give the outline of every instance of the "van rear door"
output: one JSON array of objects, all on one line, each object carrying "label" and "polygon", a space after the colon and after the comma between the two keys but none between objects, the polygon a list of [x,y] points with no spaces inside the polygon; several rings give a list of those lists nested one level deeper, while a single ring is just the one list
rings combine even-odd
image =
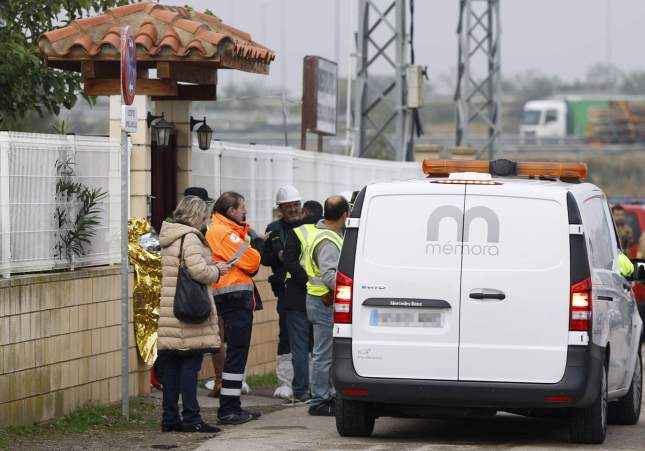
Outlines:
[{"label": "van rear door", "polygon": [[354,367],[360,376],[411,379],[431,379],[456,380],[458,375],[459,295],[461,256],[455,252],[455,245],[460,238],[463,225],[463,209],[465,186],[433,184],[426,180],[407,184],[397,184],[395,194],[390,184],[369,186],[367,190],[360,221],[353,284],[352,333],[352,350]]},{"label": "van rear door", "polygon": [[558,382],[564,374],[568,347],[569,285],[569,230],[566,203],[566,192],[510,182],[499,185],[468,185],[466,189],[461,299],[461,317],[459,359],[459,380],[548,383]]}]

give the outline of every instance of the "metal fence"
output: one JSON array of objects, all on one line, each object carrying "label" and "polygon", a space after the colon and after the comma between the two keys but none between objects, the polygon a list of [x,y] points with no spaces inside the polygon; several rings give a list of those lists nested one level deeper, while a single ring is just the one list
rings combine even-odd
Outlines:
[{"label": "metal fence", "polygon": [[266,225],[274,219],[275,195],[278,188],[286,184],[292,184],[298,189],[305,200],[313,199],[322,202],[330,195],[360,189],[369,182],[397,179],[408,179],[422,176],[420,164],[354,158],[343,156],[296,150],[291,148],[274,146],[237,144],[214,141],[208,151],[194,150],[192,164],[192,184],[207,189],[213,198],[220,193],[231,190],[240,192],[246,199],[249,223],[258,231],[263,231]]},{"label": "metal fence", "polygon": [[99,188],[108,194],[99,204],[99,224],[95,227],[96,233],[83,255],[74,258],[73,265],[79,267],[117,262],[119,258],[119,213],[120,209],[119,192],[119,147],[106,138],[5,132],[0,132],[0,274],[7,277],[12,273],[39,271],[70,267],[64,256],[56,257],[56,248],[61,239],[57,210],[67,209],[74,218],[80,202],[62,200],[56,189],[57,182],[61,180],[61,170],[57,168],[57,162],[68,161],[73,174],[67,173],[70,181],[79,182],[89,188]]},{"label": "metal fence", "polygon": [[[57,209],[68,204],[57,195],[56,185],[61,176],[56,163],[68,159],[73,163],[73,181],[80,182],[90,188],[100,188],[108,195],[100,204],[100,220],[93,238],[84,255],[74,259],[73,264],[77,267],[115,263],[119,262],[120,174],[119,145],[104,137],[67,136],[10,132],[0,132],[0,275],[66,268],[70,266],[66,259],[55,255],[61,231],[58,225]],[[291,183],[299,189],[304,199],[322,201],[330,195],[359,189],[371,181],[411,178],[422,176],[418,163],[403,163],[364,159],[302,151],[284,147],[236,144],[214,141],[210,151],[193,150],[192,185],[206,187],[213,198],[223,191],[235,190],[244,195],[247,201],[249,223],[260,232],[274,219],[275,193],[280,186]]]}]

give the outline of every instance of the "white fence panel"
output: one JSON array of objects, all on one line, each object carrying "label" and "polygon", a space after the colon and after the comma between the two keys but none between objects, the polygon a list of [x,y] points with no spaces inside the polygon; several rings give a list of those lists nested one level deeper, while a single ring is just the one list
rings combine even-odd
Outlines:
[{"label": "white fence panel", "polygon": [[292,148],[272,146],[238,144],[214,141],[209,151],[193,150],[193,168],[192,185],[205,187],[213,198],[226,191],[236,191],[245,196],[248,213],[247,221],[259,232],[263,231],[268,223],[275,218],[275,195],[279,187],[288,184],[293,184],[300,192],[304,200],[316,200],[322,203],[330,195],[358,190],[369,183],[377,181],[415,178],[423,175],[419,164],[353,158],[349,157],[296,150]]},{"label": "white fence panel", "polygon": [[109,142],[108,138],[0,132],[0,271],[5,277],[11,273],[47,270],[68,267],[65,259],[55,257],[55,247],[58,241],[58,222],[55,216],[58,203],[56,197],[56,185],[58,178],[56,166],[58,161],[70,160],[75,174],[72,179],[91,188],[100,188],[108,194],[105,200],[99,204],[101,212],[95,235],[83,256],[75,259],[75,266],[99,265],[119,261],[119,231],[118,224],[119,198],[118,185],[110,182],[119,178],[118,160],[119,148]]},{"label": "white fence panel", "polygon": [[[120,198],[120,151],[118,143],[111,143],[108,138],[0,132],[0,274],[7,276],[12,273],[46,270],[68,267],[67,261],[54,257],[59,230],[55,214],[57,205],[56,192],[57,175],[56,162],[66,158],[73,159],[74,179],[92,188],[100,188],[109,194],[101,206],[101,218],[94,237],[84,256],[75,259],[74,266],[86,266],[119,262]],[[380,161],[302,151],[284,147],[234,144],[215,141],[209,151],[193,150],[192,184],[206,188],[214,199],[224,191],[238,191],[247,198],[248,222],[260,233],[275,216],[275,195],[278,188],[286,184],[294,184],[300,191],[304,200],[312,199],[321,202],[330,195],[356,190],[373,181],[423,176],[418,164]]]}]

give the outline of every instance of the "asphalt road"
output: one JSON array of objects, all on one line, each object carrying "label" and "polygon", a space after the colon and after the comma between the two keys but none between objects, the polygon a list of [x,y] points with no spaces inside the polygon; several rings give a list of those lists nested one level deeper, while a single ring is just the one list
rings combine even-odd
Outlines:
[{"label": "asphalt road", "polygon": [[235,427],[228,427],[218,436],[206,442],[198,450],[203,451],[212,450],[391,450],[498,449],[512,449],[551,450],[560,449],[645,450],[645,407],[639,424],[635,426],[620,426],[610,425],[606,442],[603,446],[575,445],[569,443],[568,427],[561,423],[506,414],[500,414],[491,419],[453,420],[429,420],[382,418],[377,420],[373,436],[367,439],[347,438],[340,437],[336,431],[334,418],[308,416],[305,406],[288,408],[265,416],[256,421]]}]

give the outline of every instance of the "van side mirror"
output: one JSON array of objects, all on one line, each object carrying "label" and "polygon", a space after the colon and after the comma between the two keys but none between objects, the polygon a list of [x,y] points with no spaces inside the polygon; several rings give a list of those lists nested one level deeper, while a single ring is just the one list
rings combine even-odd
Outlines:
[{"label": "van side mirror", "polygon": [[632,277],[634,281],[645,282],[645,260],[643,259],[633,259],[632,262],[634,265],[634,272],[632,276]]}]

